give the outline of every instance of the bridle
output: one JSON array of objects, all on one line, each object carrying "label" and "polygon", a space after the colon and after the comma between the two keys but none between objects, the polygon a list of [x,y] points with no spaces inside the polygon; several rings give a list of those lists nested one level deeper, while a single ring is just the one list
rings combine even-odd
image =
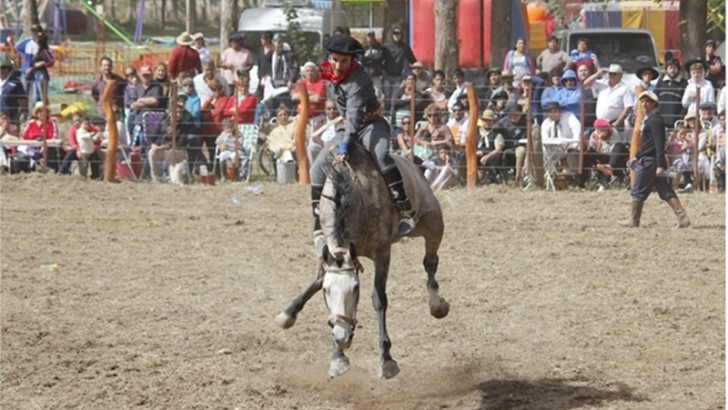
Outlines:
[{"label": "bridle", "polygon": [[[332,328],[338,324],[342,323],[350,327],[352,332],[354,331],[358,322],[357,320],[343,315],[330,314],[327,320],[328,325]],[[325,274],[340,274],[351,271],[351,269],[343,267],[326,267],[324,270]],[[355,274],[358,276],[364,270],[357,258],[353,260]],[[327,308],[329,310],[328,302],[325,293],[324,295],[324,301]]]}]

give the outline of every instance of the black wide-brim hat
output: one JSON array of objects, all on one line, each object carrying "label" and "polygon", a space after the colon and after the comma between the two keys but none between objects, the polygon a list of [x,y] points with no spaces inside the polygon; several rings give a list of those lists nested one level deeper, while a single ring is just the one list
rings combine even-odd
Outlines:
[{"label": "black wide-brim hat", "polygon": [[656,79],[659,75],[658,71],[653,68],[653,67],[646,66],[638,69],[635,73],[636,76],[640,79],[641,79],[644,72],[648,71],[651,73],[652,79]]},{"label": "black wide-brim hat", "polygon": [[324,41],[323,45],[326,50],[330,52],[346,55],[352,55],[363,54],[365,51],[362,45],[355,39],[349,35],[341,34],[337,34],[330,37]]},{"label": "black wide-brim hat", "polygon": [[697,63],[702,65],[705,71],[706,69],[707,71],[708,66],[706,62],[702,59],[700,58],[694,58],[685,62],[683,66],[686,72],[689,72],[691,66]]}]

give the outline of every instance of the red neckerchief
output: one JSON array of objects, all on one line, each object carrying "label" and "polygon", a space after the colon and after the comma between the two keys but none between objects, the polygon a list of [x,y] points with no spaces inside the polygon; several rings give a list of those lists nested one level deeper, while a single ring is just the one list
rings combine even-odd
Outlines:
[{"label": "red neckerchief", "polygon": [[319,66],[320,74],[322,79],[332,82],[334,84],[338,84],[345,80],[351,72],[353,72],[357,67],[357,61],[353,58],[351,65],[348,71],[342,76],[337,76],[334,71],[333,67],[329,61],[322,62]]}]

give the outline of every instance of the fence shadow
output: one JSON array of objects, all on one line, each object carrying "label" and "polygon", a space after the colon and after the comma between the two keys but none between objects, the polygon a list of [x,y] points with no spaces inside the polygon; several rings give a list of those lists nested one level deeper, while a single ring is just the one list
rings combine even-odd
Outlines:
[{"label": "fence shadow", "polygon": [[589,381],[582,379],[545,378],[533,381],[515,380],[491,380],[479,384],[474,387],[482,393],[479,409],[484,410],[565,410],[590,406],[599,406],[609,402],[625,401],[632,402],[650,401],[647,396],[637,393],[629,386],[619,383],[606,388],[599,388],[588,386]]}]

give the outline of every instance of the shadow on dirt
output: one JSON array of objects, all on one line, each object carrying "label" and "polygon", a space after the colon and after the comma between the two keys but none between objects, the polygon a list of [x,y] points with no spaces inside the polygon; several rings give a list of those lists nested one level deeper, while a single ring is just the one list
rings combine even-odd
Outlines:
[{"label": "shadow on dirt", "polygon": [[617,383],[605,388],[600,388],[588,386],[589,382],[582,379],[555,379],[541,379],[533,381],[513,380],[494,380],[481,383],[475,387],[483,393],[479,409],[498,410],[565,410],[590,406],[599,406],[605,403],[622,401],[635,402],[641,402],[650,400],[646,396],[634,392],[632,388],[623,384]]}]

